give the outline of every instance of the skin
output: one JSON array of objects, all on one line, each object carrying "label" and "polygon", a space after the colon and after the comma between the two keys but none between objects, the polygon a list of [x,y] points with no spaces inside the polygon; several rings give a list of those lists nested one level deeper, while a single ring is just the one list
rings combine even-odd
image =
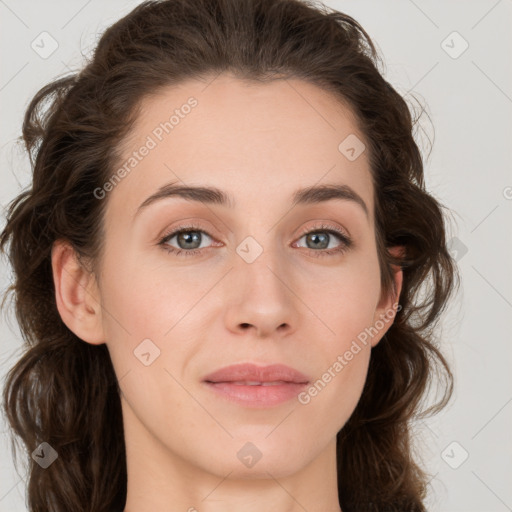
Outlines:
[{"label": "skin", "polygon": [[[351,133],[364,141],[350,110],[327,92],[300,80],[278,80],[267,84],[243,82],[230,75],[221,75],[207,86],[197,80],[166,88],[145,101],[130,137],[123,143],[120,166],[157,126],[192,95],[199,103],[103,200],[108,202],[105,220],[106,244],[98,277],[81,268],[68,244],[56,242],[52,255],[57,305],[64,323],[87,344],[107,344],[120,385],[127,455],[128,485],[126,512],[164,511],[237,512],[265,510],[324,512],[339,511],[336,471],[336,435],[350,417],[360,397],[366,376],[371,351],[391,325],[394,316],[307,405],[293,399],[283,404],[259,409],[239,406],[217,396],[201,382],[208,373],[236,362],[283,363],[299,370],[315,382],[346,352],[360,333],[391,311],[398,297],[381,291],[375,236],[374,197],[367,152],[350,162],[337,147]],[[153,203],[133,218],[140,204],[160,187],[167,183],[216,186],[234,196],[234,208],[171,197]],[[327,183],[348,184],[367,204],[369,216],[354,201],[338,200],[292,207],[291,195],[298,188]],[[203,229],[199,254],[181,256],[169,253],[158,242],[173,228],[186,227],[191,219]],[[303,233],[315,231],[320,220],[345,231],[354,243],[345,252],[315,257],[325,249],[314,246]],[[250,265],[236,253],[236,247],[250,235],[264,250]],[[148,367],[133,355],[137,346],[149,337],[161,353]],[[236,455],[248,441],[261,451],[261,459],[249,469]],[[395,281],[399,295],[402,284],[402,271],[395,269]],[[329,249],[344,243],[331,234]],[[183,249],[176,236],[166,244]]]}]

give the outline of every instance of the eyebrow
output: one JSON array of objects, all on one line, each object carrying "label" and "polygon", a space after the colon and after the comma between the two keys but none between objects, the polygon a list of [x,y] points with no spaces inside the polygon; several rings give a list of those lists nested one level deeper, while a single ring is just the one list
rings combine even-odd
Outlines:
[{"label": "eyebrow", "polygon": [[[152,203],[170,197],[179,197],[188,200],[202,202],[208,204],[213,204],[233,208],[236,202],[232,196],[224,191],[215,187],[207,186],[195,186],[179,185],[174,182],[166,184],[161,187],[153,194],[143,201],[136,211],[135,216]],[[332,200],[336,200],[351,201],[360,206],[368,218],[369,214],[368,207],[360,195],[347,185],[341,184],[326,184],[324,185],[307,187],[299,189],[292,194],[292,206],[301,205],[316,204]]]}]

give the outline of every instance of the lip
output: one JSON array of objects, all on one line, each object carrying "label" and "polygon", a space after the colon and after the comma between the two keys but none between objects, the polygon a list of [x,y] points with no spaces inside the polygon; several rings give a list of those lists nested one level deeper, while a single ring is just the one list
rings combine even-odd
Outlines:
[{"label": "lip", "polygon": [[[250,407],[263,408],[281,404],[290,400],[298,395],[309,383],[308,377],[291,367],[280,364],[265,366],[260,366],[250,363],[227,366],[204,377],[203,381],[208,388],[222,397],[237,404]],[[240,384],[240,381],[249,382],[259,382],[263,383],[280,382],[279,384],[263,385],[248,385]]]},{"label": "lip", "polygon": [[276,364],[265,366],[259,366],[252,363],[246,363],[231,365],[220,369],[206,376],[203,380],[216,383],[223,382],[250,381],[265,382],[282,381],[292,383],[300,384],[309,382],[309,378],[297,370],[288,366],[280,364]]}]

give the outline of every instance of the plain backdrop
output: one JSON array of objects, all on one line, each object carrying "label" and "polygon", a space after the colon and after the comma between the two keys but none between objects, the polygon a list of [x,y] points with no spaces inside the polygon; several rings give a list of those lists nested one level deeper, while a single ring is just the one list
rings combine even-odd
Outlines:
[{"label": "plain backdrop", "polygon": [[[353,16],[371,36],[384,57],[386,79],[416,108],[412,94],[425,105],[426,111],[418,125],[417,139],[425,155],[426,182],[430,192],[451,211],[450,244],[459,264],[463,284],[442,322],[442,349],[451,363],[456,379],[455,395],[448,408],[434,418],[416,424],[415,446],[432,478],[429,485],[428,510],[435,512],[503,512],[512,510],[511,462],[512,456],[512,342],[509,329],[512,312],[512,245],[511,241],[512,177],[511,169],[512,121],[512,0],[487,1],[331,0],[324,4]],[[56,1],[0,0],[0,103],[0,202],[4,208],[30,181],[30,166],[15,139],[21,134],[22,114],[33,96],[44,84],[68,71],[79,69],[103,30],[140,3],[136,0],[65,0]],[[0,443],[0,511],[26,511],[24,473],[16,471],[11,454],[8,429],[2,417]],[[22,340],[11,310],[0,319],[0,379],[3,385],[6,373],[20,355]],[[4,259],[0,266],[2,291],[9,284],[12,274]],[[430,153],[429,139],[434,143]]]}]

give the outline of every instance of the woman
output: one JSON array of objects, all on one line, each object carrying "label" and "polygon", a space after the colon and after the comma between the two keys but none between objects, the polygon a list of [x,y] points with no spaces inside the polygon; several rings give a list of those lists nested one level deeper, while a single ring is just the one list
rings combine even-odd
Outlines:
[{"label": "woman", "polygon": [[[12,287],[18,320],[27,342],[26,352],[9,373],[4,392],[4,408],[13,431],[22,439],[32,459],[27,491],[30,510],[67,511],[267,510],[350,511],[423,511],[427,476],[413,456],[410,438],[411,420],[444,407],[453,389],[450,368],[434,343],[434,328],[458,277],[446,245],[442,206],[425,190],[421,154],[412,136],[413,121],[406,102],[379,74],[375,49],[367,33],[349,16],[300,0],[168,0],[143,3],[105,32],[90,63],[78,74],[59,79],[40,90],[27,109],[22,132],[34,169],[32,188],[12,201],[0,246],[8,252],[16,279]],[[419,406],[437,374],[445,384],[443,396],[426,412]],[[420,301],[419,288],[426,283],[428,291]]]}]

